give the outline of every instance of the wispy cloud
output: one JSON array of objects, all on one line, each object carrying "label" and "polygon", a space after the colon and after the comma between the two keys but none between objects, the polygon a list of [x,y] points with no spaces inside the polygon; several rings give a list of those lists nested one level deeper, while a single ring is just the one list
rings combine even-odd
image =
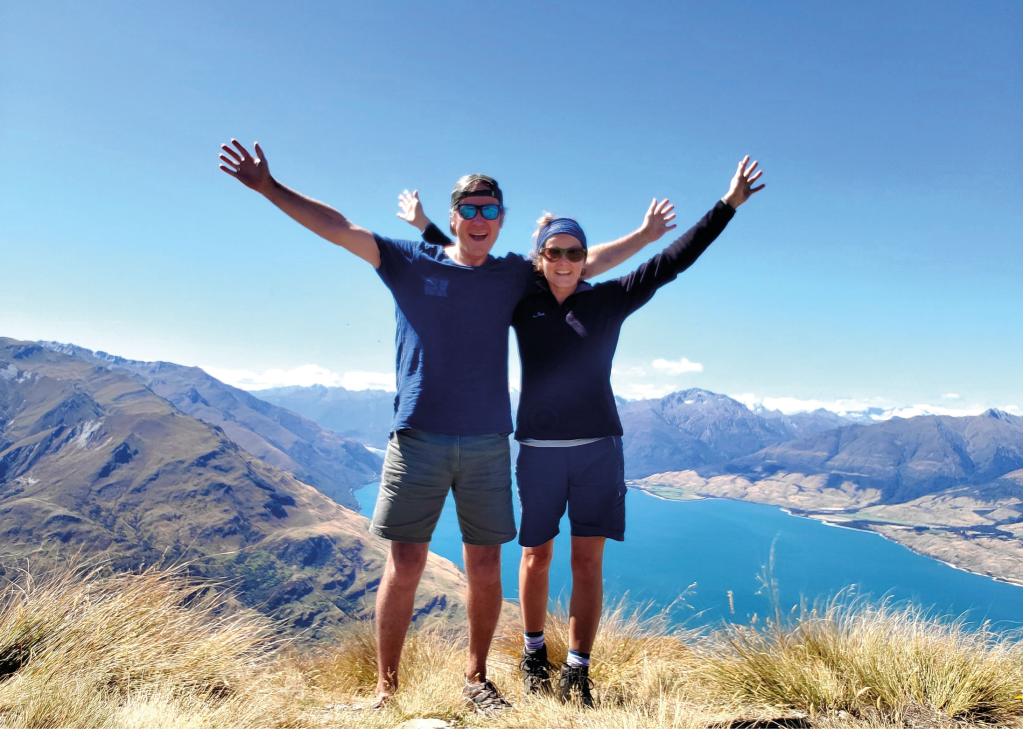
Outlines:
[{"label": "wispy cloud", "polygon": [[615,394],[628,400],[651,399],[661,398],[679,389],[677,386],[669,384],[661,385],[646,383],[627,383],[623,384],[614,384],[613,389]]},{"label": "wispy cloud", "polygon": [[[990,408],[985,405],[979,405],[956,407],[928,404],[900,405],[884,397],[824,400],[818,399],[804,399],[792,397],[759,397],[752,393],[744,393],[730,396],[754,410],[760,407],[789,414],[825,409],[840,415],[865,415],[876,421],[888,420],[894,417],[907,418],[923,415],[944,415],[958,417],[979,415]],[[1015,405],[1004,405],[995,408],[1016,415],[1023,413],[1020,407]],[[943,395],[942,399],[952,399],[947,395]]]},{"label": "wispy cloud", "polygon": [[961,396],[958,394],[952,393],[942,394],[941,397],[942,399],[957,400],[961,399]]},{"label": "wispy cloud", "polygon": [[354,371],[337,373],[314,364],[307,364],[287,370],[281,369],[269,369],[259,373],[250,370],[209,367],[202,368],[212,376],[226,383],[244,390],[260,390],[275,387],[323,385],[333,387],[343,387],[350,390],[378,389],[395,391],[395,377],[393,373]]},{"label": "wispy cloud", "polygon": [[818,399],[804,399],[792,397],[759,397],[752,393],[744,393],[729,396],[744,404],[751,409],[762,407],[771,410],[778,410],[786,414],[824,409],[841,414],[862,412],[872,409],[878,409],[883,410],[892,408],[895,404],[891,401],[884,398],[822,400]]},{"label": "wispy cloud", "polygon": [[612,386],[616,395],[629,399],[643,399],[660,398],[672,392],[690,387],[680,375],[703,372],[703,365],[683,357],[677,360],[656,359],[648,364],[628,364],[614,367],[611,372]]},{"label": "wispy cloud", "polygon": [[614,376],[637,377],[646,375],[646,370],[641,367],[635,366],[622,369],[616,367],[612,367],[611,374]]},{"label": "wispy cloud", "polygon": [[652,362],[654,368],[670,375],[677,375],[689,372],[703,372],[703,365],[700,363],[692,362],[683,356],[680,360],[675,361],[671,361],[664,359],[657,359]]},{"label": "wispy cloud", "polygon": [[893,417],[908,418],[923,415],[947,415],[957,417],[978,415],[988,409],[983,407],[955,408],[924,404],[893,407],[873,417],[878,420],[887,420]]}]

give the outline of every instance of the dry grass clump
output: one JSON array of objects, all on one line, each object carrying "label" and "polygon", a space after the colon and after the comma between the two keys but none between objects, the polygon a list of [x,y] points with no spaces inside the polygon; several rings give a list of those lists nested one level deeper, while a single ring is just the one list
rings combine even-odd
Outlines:
[{"label": "dry grass clump", "polygon": [[[317,655],[302,663],[304,672],[316,686],[327,691],[342,692],[373,691],[377,683],[377,659],[375,635],[375,624],[371,621],[358,621],[349,624],[337,633],[335,640]],[[439,622],[413,626],[407,636],[403,649],[399,677],[399,686],[418,685],[426,677],[456,666],[463,661],[467,635],[464,629],[452,628],[446,624]]]},{"label": "dry grass clump", "polygon": [[[484,727],[570,726],[575,727],[705,727],[709,726],[918,727],[1023,726],[1023,650],[1016,634],[969,630],[961,621],[937,620],[916,607],[836,599],[818,609],[803,609],[787,620],[778,613],[764,625],[724,626],[711,632],[672,631],[668,616],[619,603],[605,610],[591,668],[599,704],[593,711],[559,703],[555,698],[521,696],[521,637],[516,624],[495,641],[490,675],[513,703],[515,709],[493,717],[480,717],[464,706],[461,699],[464,639],[436,630],[413,631],[403,661],[402,687],[384,712],[346,709],[325,715],[333,726],[393,727],[413,718],[437,718],[460,725]],[[364,707],[369,704],[375,679],[375,654],[370,623],[344,633],[331,659],[322,659],[316,681],[324,691]],[[567,655],[567,616],[561,611],[548,615],[546,635],[550,660],[559,664]]]},{"label": "dry grass clump", "polygon": [[[389,703],[386,711],[362,711],[354,717],[355,724],[345,724],[345,717],[330,717],[330,723],[355,726],[393,726],[412,718],[430,717],[453,721],[475,716],[462,700],[467,639],[466,630],[454,629],[441,623],[413,626],[404,644],[399,675],[399,689]],[[347,626],[337,634],[336,641],[316,656],[299,662],[300,668],[313,687],[328,696],[342,697],[358,706],[367,707],[372,701],[377,680],[376,647],[373,621],[360,621]]]},{"label": "dry grass clump", "polygon": [[[592,710],[521,694],[519,625],[506,625],[494,648],[490,674],[515,708],[493,717],[481,717],[463,703],[466,633],[437,624],[416,628],[409,635],[402,661],[401,687],[383,711],[369,710],[376,678],[376,653],[372,622],[353,623],[317,655],[299,655],[294,647],[274,645],[266,618],[227,608],[224,598],[172,570],[113,575],[65,568],[39,580],[26,576],[0,590],[0,727],[394,727],[414,719],[432,718],[463,727],[658,727],[811,726],[816,727],[1023,726],[1023,645],[1016,634],[970,629],[961,621],[935,619],[917,607],[839,599],[783,617],[778,609],[770,621],[701,632],[672,630],[669,613],[631,607],[623,600],[605,611],[591,666],[599,704]],[[547,638],[551,660],[561,662],[567,653],[568,617],[560,610],[548,616]]]},{"label": "dry grass clump", "polygon": [[840,711],[867,721],[901,724],[937,725],[941,723],[1018,724],[1023,716],[1023,645],[1016,634],[993,632],[987,624],[971,631],[962,620],[938,619],[916,606],[837,599],[813,609],[802,608],[791,620],[778,614],[761,629],[751,626],[728,626],[717,633],[714,648],[706,653],[701,663],[710,694],[762,707],[805,712],[812,717]]},{"label": "dry grass clump", "polygon": [[[251,613],[227,610],[223,596],[188,581],[182,571],[150,569],[140,573],[107,574],[103,570],[66,567],[39,577],[26,572],[0,590],[0,727],[78,726],[231,726],[264,722],[274,710],[270,694],[280,690],[281,673],[270,671],[276,652],[266,620]],[[279,686],[270,687],[272,675]]]}]

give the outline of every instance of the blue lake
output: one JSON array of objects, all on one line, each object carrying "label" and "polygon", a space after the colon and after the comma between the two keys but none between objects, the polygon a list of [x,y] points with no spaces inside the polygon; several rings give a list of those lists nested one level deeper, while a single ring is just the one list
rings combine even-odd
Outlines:
[{"label": "blue lake", "polygon": [[[792,516],[776,507],[718,499],[682,502],[664,500],[630,489],[627,496],[627,530],[625,543],[608,541],[605,553],[605,602],[628,593],[630,600],[651,602],[658,607],[667,606],[684,594],[684,601],[673,609],[674,620],[692,626],[729,620],[745,622],[755,613],[764,616],[772,610],[766,596],[757,594],[761,586],[757,578],[770,558],[773,543],[775,552],[774,574],[783,608],[795,606],[803,599],[827,598],[855,584],[855,594],[890,595],[895,600],[910,600],[944,614],[967,614],[971,623],[989,620],[1001,627],[1023,627],[1023,588],[958,570],[868,532],[832,527],[811,519]],[[450,494],[430,549],[463,567],[462,544]],[[555,544],[555,559],[551,571],[551,600],[567,599],[571,584],[567,517]],[[503,548],[502,575],[506,598],[518,598],[517,573],[522,549],[514,542]],[[364,515],[371,517],[379,485],[373,483],[356,492]],[[727,592],[733,592],[734,614],[730,611]]]}]

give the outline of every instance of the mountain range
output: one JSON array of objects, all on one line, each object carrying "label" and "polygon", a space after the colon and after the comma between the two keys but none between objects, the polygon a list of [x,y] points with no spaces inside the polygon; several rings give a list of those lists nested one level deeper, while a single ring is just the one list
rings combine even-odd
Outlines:
[{"label": "mountain range", "polygon": [[382,450],[386,448],[394,409],[394,393],[381,390],[349,390],[342,387],[327,387],[320,384],[306,387],[296,386],[273,388],[260,390],[255,393],[258,398],[298,413],[346,438],[350,438],[370,447]]},{"label": "mountain range", "polygon": [[975,486],[988,483],[1023,466],[1023,418],[992,409],[974,417],[920,416],[907,419],[897,418],[870,426],[857,425],[845,426],[765,448],[755,453],[734,459],[722,466],[696,470],[702,475],[737,474],[750,479],[763,479],[779,472],[827,475],[832,483],[849,481],[862,491],[876,490],[882,503],[901,503],[956,486]]},{"label": "mountain range", "polygon": [[763,410],[755,412],[728,396],[695,388],[673,393],[658,399],[631,401],[618,399],[617,404],[624,432],[623,441],[627,478],[641,478],[655,473],[696,468],[726,461],[754,453],[766,447],[849,424],[853,421],[825,410],[786,416],[778,411]]},{"label": "mountain range", "polygon": [[[647,400],[616,401],[623,426],[626,474],[631,486],[671,499],[721,497],[775,504],[800,515],[879,533],[919,552],[979,573],[1023,583],[1023,419],[994,409],[972,418],[926,415],[909,418],[874,419],[881,411],[839,415],[827,410],[788,414],[758,406],[752,409],[728,396],[694,388]],[[341,423],[349,412],[361,424],[352,402],[389,404],[392,394],[368,390],[357,399],[339,388],[286,388],[287,400],[279,400],[324,423]]]},{"label": "mountain range", "polygon": [[[754,411],[732,398],[700,389],[688,389],[659,399],[632,401],[616,398],[624,430],[627,477],[637,478],[669,470],[677,470],[712,464],[755,452],[765,447],[856,422],[872,422],[867,417],[841,416],[823,409],[788,415],[761,407]],[[296,412],[341,435],[378,449],[386,448],[393,411],[393,393],[380,390],[351,391],[344,388],[313,385],[265,389],[252,393],[257,397]],[[516,408],[518,392],[512,391],[512,410]]]},{"label": "mountain range", "polygon": [[[359,480],[372,475],[378,457],[364,449],[287,412],[174,365],[115,362],[87,352],[0,338],[0,558],[1,570],[15,568],[20,560],[37,557],[40,547],[62,554],[80,553],[122,570],[152,564],[184,563],[197,575],[225,580],[236,586],[240,602],[273,616],[284,632],[310,639],[325,638],[341,621],[372,616],[373,596],[386,560],[387,543],[367,533],[367,520],[272,462],[286,457],[303,469],[337,456],[343,464],[308,472],[342,485],[350,472]],[[416,614],[460,621],[464,616],[465,577],[453,564],[432,554],[416,601]],[[258,458],[229,435],[228,426],[237,437],[266,452]],[[192,408],[211,420],[190,416]]]},{"label": "mountain range", "polygon": [[124,373],[169,402],[179,411],[223,429],[228,437],[251,454],[272,465],[287,471],[344,506],[357,511],[360,507],[352,492],[379,476],[382,459],[357,440],[339,435],[334,429],[217,380],[201,369],[164,362],[136,361],[71,345],[52,342],[40,342],[47,350],[71,356],[98,368]]}]

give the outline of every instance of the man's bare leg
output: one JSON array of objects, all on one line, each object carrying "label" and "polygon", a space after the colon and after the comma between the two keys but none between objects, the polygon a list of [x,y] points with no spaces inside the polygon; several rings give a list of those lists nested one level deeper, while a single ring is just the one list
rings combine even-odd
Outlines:
[{"label": "man's bare leg", "polygon": [[376,692],[378,698],[389,696],[398,688],[398,671],[402,649],[412,618],[416,590],[425,567],[429,551],[429,543],[420,544],[391,542],[391,548],[378,591],[376,602],[376,630],[378,661],[378,681]]},{"label": "man's bare leg", "polygon": [[469,659],[465,677],[471,684],[486,681],[486,666],[489,650],[501,612],[502,602],[501,569],[501,545],[483,546],[463,544],[468,587],[467,594],[467,610],[469,622]]},{"label": "man's bare leg", "polygon": [[569,650],[590,654],[596,636],[602,609],[603,584],[602,579],[602,566],[605,537],[579,537],[573,536],[571,550],[572,588],[569,618]]},{"label": "man's bare leg", "polygon": [[549,596],[549,570],[552,559],[554,539],[535,547],[523,547],[519,576],[520,604],[524,632],[538,632],[544,630]]}]

